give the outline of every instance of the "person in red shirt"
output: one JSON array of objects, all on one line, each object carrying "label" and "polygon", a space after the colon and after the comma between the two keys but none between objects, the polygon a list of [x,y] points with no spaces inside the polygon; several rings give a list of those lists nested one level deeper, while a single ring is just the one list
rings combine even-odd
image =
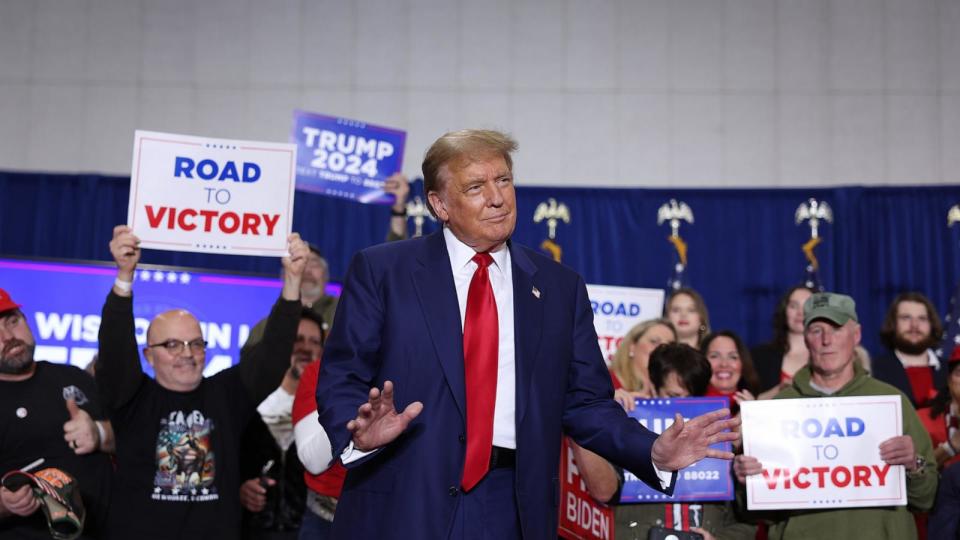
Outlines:
[{"label": "person in red shirt", "polygon": [[315,540],[327,538],[329,533],[346,474],[346,470],[341,463],[333,461],[329,439],[319,422],[315,395],[321,362],[316,360],[305,367],[293,403],[292,418],[299,457],[306,470],[304,475],[308,490],[305,509],[299,538]]},{"label": "person in red shirt", "polygon": [[960,345],[953,349],[947,365],[947,385],[943,387],[932,401],[930,406],[918,410],[918,415],[931,437],[938,468],[942,469],[960,461],[960,368]]}]

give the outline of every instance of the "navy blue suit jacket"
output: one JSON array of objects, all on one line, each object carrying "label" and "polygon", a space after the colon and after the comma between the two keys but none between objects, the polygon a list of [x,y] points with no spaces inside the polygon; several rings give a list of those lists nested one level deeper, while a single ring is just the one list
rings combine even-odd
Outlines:
[{"label": "navy blue suit jacket", "polygon": [[[871,375],[875,378],[894,386],[910,399],[913,406],[918,409],[929,405],[929,402],[917,403],[906,370],[900,360],[896,356],[895,352],[891,350],[886,355],[875,357],[871,363]],[[930,367],[932,377],[935,388],[940,389],[946,385],[946,375],[947,371],[942,365],[935,367]]]},{"label": "navy blue suit jacket", "polygon": [[[351,263],[332,330],[326,344],[316,393],[320,421],[331,439],[334,455],[339,455],[352,438],[344,425],[356,416],[371,387],[394,381],[397,411],[419,400],[425,408],[400,437],[371,456],[350,465],[333,526],[336,538],[451,538],[451,523],[458,500],[465,449],[465,396],[461,320],[452,272],[442,231],[428,237],[380,245],[358,252]],[[614,400],[611,383],[598,344],[585,285],[579,274],[523,246],[509,244],[512,262],[516,351],[516,493],[523,538],[556,538],[559,481],[558,474],[560,439],[563,433],[660,489],[649,455],[656,436],[628,417]]]}]

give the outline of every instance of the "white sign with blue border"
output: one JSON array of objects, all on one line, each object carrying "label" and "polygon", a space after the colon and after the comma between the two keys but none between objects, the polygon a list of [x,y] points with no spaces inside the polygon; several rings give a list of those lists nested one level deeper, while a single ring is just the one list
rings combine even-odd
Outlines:
[{"label": "white sign with blue border", "polygon": [[605,360],[609,364],[621,343],[622,339],[635,324],[661,316],[665,292],[661,289],[651,289],[593,284],[587,284],[588,294],[593,312],[595,328],[598,336],[598,341]]},{"label": "white sign with blue border", "polygon": [[281,257],[287,255],[286,242],[292,226],[296,148],[293,144],[221,139],[137,130],[135,134],[127,222],[141,241],[141,247],[164,250]]},{"label": "white sign with blue border", "polygon": [[885,441],[902,434],[902,416],[901,395],[882,396],[831,397],[743,402],[741,408],[744,454],[759,459],[763,473],[747,477],[747,501],[749,510],[796,509],[827,509],[878,506],[903,506],[907,504],[905,466],[885,463],[880,457],[879,445]]},{"label": "white sign with blue border", "polygon": [[[726,501],[734,499],[734,490],[729,461],[713,458],[705,458],[677,472],[677,478],[673,495],[667,496],[651,488],[631,473],[625,470],[625,482],[619,503],[661,503],[684,502]],[[696,417],[729,406],[725,397],[709,398],[637,399],[634,411],[627,413],[645,427],[658,434],[673,425],[675,414],[680,413],[686,421]],[[730,443],[718,443],[710,446],[716,450],[730,451],[731,447]]]},{"label": "white sign with blue border", "polygon": [[297,189],[369,204],[391,204],[395,201],[393,195],[385,193],[383,188],[386,179],[394,173],[401,172],[406,132],[355,120],[312,113],[298,110],[294,112],[294,124],[291,138],[298,148],[298,157],[296,170]]}]

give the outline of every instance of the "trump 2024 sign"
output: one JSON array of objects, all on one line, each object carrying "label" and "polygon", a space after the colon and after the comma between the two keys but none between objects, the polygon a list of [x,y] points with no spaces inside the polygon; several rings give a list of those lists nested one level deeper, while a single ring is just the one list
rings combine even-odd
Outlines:
[{"label": "trump 2024 sign", "polygon": [[804,509],[906,505],[905,469],[902,465],[889,465],[880,459],[879,444],[902,433],[902,412],[900,396],[865,396],[854,397],[769,400],[741,403],[741,411],[744,454],[758,458],[762,466],[762,473],[747,477],[748,508],[752,510]]},{"label": "trump 2024 sign", "polygon": [[135,135],[128,214],[128,224],[140,239],[142,247],[157,249],[243,255],[282,256],[287,255],[286,240],[290,232],[295,188],[296,147],[292,144],[217,139],[137,130]]},{"label": "trump 2024 sign", "polygon": [[312,113],[298,110],[294,114],[292,140],[299,148],[296,172],[298,189],[369,204],[392,204],[395,196],[384,192],[385,180],[391,175],[401,171],[406,135],[404,131],[355,120]]}]

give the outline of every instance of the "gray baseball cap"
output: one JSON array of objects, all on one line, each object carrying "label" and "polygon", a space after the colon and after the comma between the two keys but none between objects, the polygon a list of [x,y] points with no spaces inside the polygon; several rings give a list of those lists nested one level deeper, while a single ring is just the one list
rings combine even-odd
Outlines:
[{"label": "gray baseball cap", "polygon": [[804,303],[804,328],[808,327],[814,320],[824,319],[841,326],[850,320],[858,322],[855,306],[855,301],[849,296],[836,293],[824,292],[814,294]]}]

